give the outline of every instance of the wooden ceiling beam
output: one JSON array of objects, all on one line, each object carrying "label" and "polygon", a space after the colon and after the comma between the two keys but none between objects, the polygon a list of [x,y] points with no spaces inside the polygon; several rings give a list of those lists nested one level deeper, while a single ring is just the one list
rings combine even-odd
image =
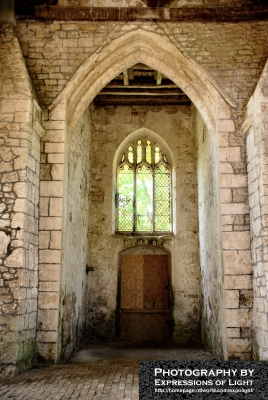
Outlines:
[{"label": "wooden ceiling beam", "polygon": [[156,81],[156,82],[158,86],[161,85],[162,81],[162,73],[158,71],[157,70]]},{"label": "wooden ceiling beam", "polygon": [[124,86],[128,86],[129,84],[128,70],[124,70],[123,73]]},{"label": "wooden ceiling beam", "polygon": [[185,96],[185,94],[179,90],[173,89],[173,90],[168,89],[156,90],[151,89],[143,90],[136,90],[138,89],[132,90],[128,89],[124,91],[122,88],[122,90],[110,89],[112,90],[107,90],[107,88],[105,88],[97,94],[99,95],[97,96],[103,96],[108,95],[113,96],[117,95],[124,96]]},{"label": "wooden ceiling beam", "polygon": [[[62,7],[55,5],[40,5],[32,6],[28,3],[22,4],[15,3],[15,11],[17,15],[22,15],[22,17],[27,17],[26,13],[30,13],[32,18],[48,20],[61,20],[106,21],[141,21],[145,20],[154,21],[173,21],[196,22],[200,21],[209,22],[227,22],[258,21],[268,20],[268,8],[266,0],[259,0],[257,5],[238,7],[226,7],[188,8],[148,7],[133,8],[131,7],[93,7],[71,6]],[[32,7],[30,11],[28,7]]]}]

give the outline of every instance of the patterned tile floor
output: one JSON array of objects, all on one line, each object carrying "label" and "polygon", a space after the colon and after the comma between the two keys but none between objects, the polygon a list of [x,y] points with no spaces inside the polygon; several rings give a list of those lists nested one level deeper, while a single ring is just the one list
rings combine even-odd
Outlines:
[{"label": "patterned tile floor", "polygon": [[110,344],[91,344],[84,347],[64,365],[39,366],[25,372],[13,378],[0,380],[0,399],[33,400],[64,400],[71,399],[88,400],[92,399],[96,400],[103,399],[115,400],[117,399],[138,400],[138,376],[139,372],[138,361],[143,360],[174,360],[178,361],[207,360],[213,359],[210,353],[201,347],[183,347],[172,344],[168,344],[159,346],[134,343],[120,343]]}]

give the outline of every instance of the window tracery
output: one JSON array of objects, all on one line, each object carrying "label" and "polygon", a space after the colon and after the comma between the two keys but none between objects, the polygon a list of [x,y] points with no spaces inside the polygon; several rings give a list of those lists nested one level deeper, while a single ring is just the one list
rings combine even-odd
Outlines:
[{"label": "window tracery", "polygon": [[117,232],[143,232],[150,233],[171,232],[171,167],[166,156],[163,152],[160,145],[147,138],[139,138],[138,140],[128,143],[120,158],[117,171],[117,191],[116,196],[117,218]]}]

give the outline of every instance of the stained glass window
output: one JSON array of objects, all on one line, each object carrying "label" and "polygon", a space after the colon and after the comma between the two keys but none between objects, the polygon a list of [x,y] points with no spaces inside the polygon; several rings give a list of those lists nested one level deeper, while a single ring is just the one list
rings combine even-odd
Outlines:
[{"label": "stained glass window", "polygon": [[118,168],[116,202],[117,212],[117,232],[171,232],[171,170],[167,157],[161,150],[160,146],[147,138],[141,138],[136,141],[128,144],[124,152],[120,157],[120,162]]}]

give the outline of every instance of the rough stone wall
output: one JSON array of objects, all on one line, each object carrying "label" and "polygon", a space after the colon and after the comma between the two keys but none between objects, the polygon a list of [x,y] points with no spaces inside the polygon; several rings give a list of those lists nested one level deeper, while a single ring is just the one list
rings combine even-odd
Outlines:
[{"label": "rough stone wall", "polygon": [[[173,311],[174,328],[173,340],[184,343],[200,341],[200,310],[201,306],[200,289],[200,277],[198,247],[197,194],[195,151],[195,135],[193,127],[193,115],[191,107],[148,107],[142,106],[95,108],[92,113],[92,170],[90,229],[90,265],[94,270],[88,274],[88,338],[111,339],[115,338],[115,323],[117,302],[118,281],[118,261],[119,253],[124,249],[139,245],[153,245],[163,247],[171,253],[171,274],[174,300]],[[161,238],[143,237],[126,237],[114,234],[113,225],[113,187],[115,180],[112,169],[114,155],[122,140],[131,133],[140,128],[146,128],[161,136],[169,145],[175,158],[176,192],[172,194],[176,205],[176,216],[174,222],[175,235]]]},{"label": "rough stone wall", "polygon": [[267,203],[268,167],[267,167],[268,137],[268,120],[267,116],[268,104],[268,87],[267,83],[268,73],[268,66],[266,65],[261,78],[248,106],[247,118],[245,122],[245,130],[248,134],[247,139],[247,155],[248,183],[251,233],[252,264],[253,268],[253,291],[254,295],[253,312],[253,342],[254,358],[268,361],[268,352],[267,333],[268,329],[267,320],[267,262],[268,258],[267,245],[267,216],[268,212]]},{"label": "rough stone wall", "polygon": [[243,110],[254,90],[268,55],[268,45],[267,41],[268,27],[268,22],[218,23],[147,23],[83,22],[72,22],[54,21],[43,22],[29,21],[17,21],[17,30],[25,58],[40,104],[47,105],[55,98],[81,63],[92,54],[99,51],[106,44],[115,38],[127,32],[141,27],[145,30],[154,31],[161,35],[167,35],[186,57],[191,57],[206,69],[238,104],[238,108],[233,110],[233,116],[238,127],[243,121]]},{"label": "rough stone wall", "polygon": [[44,133],[40,124],[41,112],[35,98],[20,47],[12,25],[2,24],[0,34],[1,47],[0,54],[1,92],[0,115],[0,143],[1,147],[0,160],[0,297],[0,308],[1,341],[0,348],[0,372],[4,375],[16,373],[31,366],[34,358],[35,348],[38,280],[38,224],[40,137]]},{"label": "rough stone wall", "polygon": [[202,280],[203,307],[202,318],[202,338],[205,345],[212,350],[215,355],[220,359],[226,359],[227,355],[226,342],[225,298],[224,291],[224,269],[222,257],[221,214],[221,207],[219,193],[219,176],[218,147],[217,138],[212,138],[209,134],[205,125],[199,113],[197,111],[196,116],[197,162],[198,189],[199,209],[199,230],[200,252],[200,264]]}]

